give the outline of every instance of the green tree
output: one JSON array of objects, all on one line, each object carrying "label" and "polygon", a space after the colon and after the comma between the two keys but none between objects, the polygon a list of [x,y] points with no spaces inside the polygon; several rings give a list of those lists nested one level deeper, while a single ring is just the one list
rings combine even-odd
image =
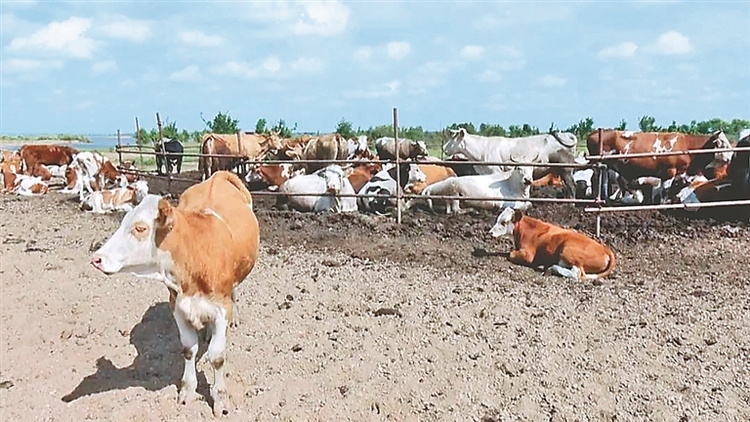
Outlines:
[{"label": "green tree", "polygon": [[338,133],[346,139],[349,139],[355,136],[356,134],[352,127],[352,123],[343,118],[338,122],[334,133]]},{"label": "green tree", "polygon": [[625,131],[627,127],[627,123],[626,120],[622,119],[621,119],[620,123],[615,127],[616,130]]},{"label": "green tree", "polygon": [[297,125],[296,122],[293,128],[288,127],[283,119],[279,119],[275,126],[272,127],[271,130],[279,134],[280,137],[285,138],[292,138],[293,134],[297,129]]},{"label": "green tree", "polygon": [[469,134],[476,134],[477,132],[475,126],[470,122],[466,123],[454,123],[447,127],[448,130],[456,130],[460,128],[464,128]]},{"label": "green tree", "polygon": [[574,124],[564,131],[572,133],[580,140],[584,140],[593,132],[594,128],[594,121],[591,117],[587,117]]},{"label": "green tree", "polygon": [[265,118],[260,118],[256,123],[255,129],[255,133],[261,134],[262,133],[266,133],[267,131],[267,127],[266,129],[267,122]]},{"label": "green tree", "polygon": [[506,136],[507,134],[506,130],[502,126],[497,124],[481,123],[479,127],[479,134],[483,136]]},{"label": "green tree", "polygon": [[214,133],[225,134],[231,134],[236,133],[239,129],[239,121],[235,119],[232,119],[228,112],[226,114],[219,112],[213,119],[213,120],[209,122],[204,119],[201,112],[201,118],[206,126],[210,131]]},{"label": "green tree", "polygon": [[646,132],[658,132],[663,130],[655,124],[655,118],[651,116],[645,115],[639,119],[639,127],[641,131]]}]

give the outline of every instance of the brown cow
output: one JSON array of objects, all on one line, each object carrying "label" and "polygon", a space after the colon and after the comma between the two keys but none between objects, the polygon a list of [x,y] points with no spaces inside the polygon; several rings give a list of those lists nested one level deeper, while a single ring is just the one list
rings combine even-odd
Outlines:
[{"label": "brown cow", "polygon": [[[671,132],[632,132],[607,129],[602,131],[603,154],[655,153],[691,150],[723,148],[731,148],[732,146],[723,131],[717,131],[710,135],[696,135]],[[633,180],[641,176],[656,176],[664,180],[673,178],[677,174],[687,173],[689,175],[694,175],[705,171],[706,167],[716,167],[731,161],[732,151],[712,154],[659,156],[634,158],[619,160],[607,160],[614,165],[616,171],[628,180]],[[591,155],[599,155],[599,140],[598,131],[594,131],[588,136],[587,141],[588,150]]]},{"label": "brown cow", "polygon": [[91,256],[91,264],[104,274],[129,273],[163,282],[169,290],[169,302],[180,336],[184,366],[178,399],[184,405],[198,398],[197,389],[196,359],[199,349],[198,331],[205,327],[212,333],[205,356],[213,369],[214,383],[210,390],[215,417],[228,413],[228,394],[224,376],[227,350],[227,331],[233,316],[235,289],[252,271],[259,253],[260,238],[258,221],[253,211],[252,196],[236,174],[220,170],[205,181],[190,187],[182,194],[176,207],[158,195],[148,195],[132,210],[125,215],[119,227],[105,243]]},{"label": "brown cow", "polygon": [[[312,138],[306,145],[303,152],[298,158],[304,160],[344,160],[348,159],[348,141],[338,133],[319,136]],[[310,174],[331,164],[332,163],[310,163],[302,166],[306,168],[306,173]]]},{"label": "brown cow", "polygon": [[30,173],[30,175],[39,177],[44,181],[48,181],[51,179],[52,175],[51,173],[46,167],[39,163],[36,163],[32,169]]},{"label": "brown cow", "polygon": [[501,212],[490,232],[493,237],[508,236],[514,239],[514,247],[509,256],[510,262],[535,268],[542,266],[546,274],[550,274],[579,279],[597,279],[607,277],[616,266],[616,256],[611,249],[582,233],[571,229],[566,229],[525,215],[523,211],[513,209],[508,207]]},{"label": "brown cow", "polygon": [[359,193],[360,189],[377,173],[382,170],[382,165],[378,162],[368,162],[370,163],[356,164],[354,165],[347,177],[355,193]]},{"label": "brown cow", "polygon": [[67,165],[71,163],[75,155],[78,154],[78,150],[66,145],[51,145],[47,144],[37,145],[28,144],[22,146],[19,151],[23,165],[23,170],[24,174],[30,175],[36,164],[51,165]]},{"label": "brown cow", "polygon": [[[239,134],[225,134],[207,133],[203,135],[201,143],[201,153],[215,155],[234,155],[246,158],[253,161],[262,160],[268,153],[280,150],[282,146],[281,141],[276,133],[262,134],[243,132]],[[202,170],[204,181],[217,170],[229,170],[235,166],[239,158],[207,157],[202,157],[199,163],[199,170]]]}]

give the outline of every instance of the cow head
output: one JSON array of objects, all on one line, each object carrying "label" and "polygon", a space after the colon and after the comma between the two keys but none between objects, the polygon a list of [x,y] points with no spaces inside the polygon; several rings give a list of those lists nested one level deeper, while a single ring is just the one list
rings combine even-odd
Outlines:
[{"label": "cow head", "polygon": [[[732,144],[728,139],[722,129],[713,133],[709,141],[712,141],[713,148],[721,149],[732,148]],[[714,154],[714,159],[713,163],[728,163],[732,160],[734,153],[733,151],[726,151],[724,152],[718,152]]]},{"label": "cow head", "polygon": [[427,146],[425,142],[420,140],[415,143],[414,142],[414,146],[415,156],[427,156],[429,153]]},{"label": "cow head", "polygon": [[173,209],[168,201],[157,195],[149,194],[134,208],[125,215],[119,227],[111,236],[91,257],[91,264],[98,270],[108,275],[123,272],[131,273],[137,276],[161,279],[157,262],[157,258],[159,254],[158,245],[164,238],[156,235],[162,228],[168,230],[173,218]]},{"label": "cow head", "polygon": [[464,153],[466,146],[465,137],[467,133],[465,129],[462,127],[456,130],[450,129],[451,135],[447,142],[443,146],[443,151],[446,155],[450,156]]},{"label": "cow head", "polygon": [[506,207],[498,216],[494,225],[489,232],[495,238],[503,236],[513,236],[515,223],[522,218],[523,214],[520,210],[515,210],[510,207]]},{"label": "cow head", "polygon": [[336,195],[340,193],[344,185],[344,180],[346,177],[340,166],[336,165],[331,165],[329,166],[317,171],[316,174],[324,179],[326,183],[326,193]]},{"label": "cow head", "polygon": [[410,164],[408,176],[408,183],[414,184],[417,183],[421,183],[426,182],[427,178],[426,174],[422,171],[418,165],[414,164]]}]

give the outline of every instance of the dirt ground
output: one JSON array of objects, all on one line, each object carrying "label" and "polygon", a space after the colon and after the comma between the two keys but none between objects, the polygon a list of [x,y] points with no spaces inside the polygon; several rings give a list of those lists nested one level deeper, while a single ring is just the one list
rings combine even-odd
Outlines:
[{"label": "dirt ground", "polygon": [[[487,233],[497,216],[490,212],[448,218],[419,211],[406,213],[400,229],[392,218],[363,215],[315,215],[271,210],[272,198],[256,196],[256,210],[261,226],[261,255],[255,269],[239,290],[240,325],[230,329],[227,356],[228,379],[235,406],[227,421],[504,421],[508,420],[750,421],[750,230],[741,209],[719,219],[688,220],[655,212],[607,215],[602,218],[603,241],[617,251],[618,267],[603,283],[568,281],[507,263],[510,242],[492,239]],[[94,215],[81,212],[75,199],[55,192],[39,198],[0,196],[0,247],[1,309],[0,410],[3,421],[174,421],[212,419],[207,402],[177,405],[177,384],[183,370],[178,333],[168,307],[166,287],[128,275],[106,277],[87,265],[91,251],[117,228],[122,215]],[[529,214],[592,234],[596,218],[571,205],[537,205]],[[208,363],[199,364],[199,391],[207,395],[206,378],[213,380]],[[166,190],[154,182],[152,192]],[[173,185],[175,196],[185,186]]]}]

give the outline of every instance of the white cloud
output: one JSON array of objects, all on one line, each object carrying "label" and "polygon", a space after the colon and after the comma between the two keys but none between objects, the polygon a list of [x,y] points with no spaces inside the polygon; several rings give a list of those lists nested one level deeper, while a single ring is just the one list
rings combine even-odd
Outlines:
[{"label": "white cloud", "polygon": [[350,12],[349,8],[339,1],[307,1],[300,2],[303,9],[303,12],[296,22],[291,25],[291,28],[294,33],[300,35],[311,35],[328,36],[335,35],[345,30],[348,22]]},{"label": "white cloud", "polygon": [[676,31],[668,31],[659,36],[654,46],[655,52],[666,55],[679,55],[691,53],[694,50],[688,38]]},{"label": "white cloud", "polygon": [[491,82],[497,82],[501,80],[502,80],[502,75],[498,72],[495,70],[491,69],[487,69],[478,76],[478,79],[482,81]]},{"label": "white cloud", "polygon": [[169,75],[169,79],[174,81],[185,82],[193,82],[199,80],[201,75],[199,67],[195,65],[189,65],[182,69],[174,72]]},{"label": "white cloud", "polygon": [[17,37],[12,40],[9,46],[9,50],[14,51],[25,51],[36,50],[43,53],[50,52],[55,52],[78,58],[90,58],[97,45],[94,40],[85,35],[91,26],[91,20],[79,17],[72,17],[64,21],[55,21],[50,23],[27,37]]},{"label": "white cloud", "polygon": [[557,87],[565,85],[567,81],[565,79],[552,75],[546,75],[540,79],[539,83],[543,86],[548,87]]},{"label": "white cloud", "polygon": [[319,59],[315,58],[300,58],[290,64],[291,69],[299,73],[319,73],[325,69],[325,65],[323,61]]},{"label": "white cloud", "polygon": [[423,94],[430,90],[445,84],[448,75],[456,66],[455,62],[448,63],[437,61],[429,61],[419,66],[410,78],[408,86],[409,86],[408,92],[411,94]]},{"label": "white cloud", "polygon": [[619,44],[601,49],[599,52],[599,58],[629,58],[634,56],[638,47],[635,43],[631,42],[624,42]]},{"label": "white cloud", "polygon": [[91,68],[93,72],[98,73],[102,73],[115,71],[118,67],[116,61],[112,60],[102,61],[94,63]]},{"label": "white cloud", "polygon": [[222,37],[215,35],[207,35],[200,31],[196,30],[192,30],[190,31],[183,31],[178,34],[178,39],[183,43],[191,46],[204,47],[215,47],[221,45],[224,40]]},{"label": "white cloud", "polygon": [[472,45],[464,46],[460,52],[460,56],[466,59],[472,60],[476,60],[480,59],[483,55],[484,51],[484,47],[480,46]]},{"label": "white cloud", "polygon": [[391,58],[395,60],[400,60],[404,58],[410,53],[411,47],[409,43],[402,41],[396,42],[390,42],[386,45],[387,55]]},{"label": "white cloud", "polygon": [[382,84],[380,84],[368,90],[357,90],[344,93],[344,97],[350,99],[372,99],[385,97],[389,97],[395,95],[400,87],[401,83],[399,80],[395,80]]},{"label": "white cloud", "polygon": [[9,59],[1,61],[0,65],[3,74],[10,74],[17,73],[22,74],[62,68],[63,64],[61,60],[43,60],[21,59]]},{"label": "white cloud", "polygon": [[281,63],[279,59],[275,57],[269,57],[262,62],[261,67],[269,72],[274,73],[278,71],[281,67]]},{"label": "white cloud", "polygon": [[370,47],[360,47],[354,51],[354,58],[357,60],[361,62],[367,62],[371,57],[373,53],[373,49]]},{"label": "white cloud", "polygon": [[97,29],[103,35],[112,38],[125,40],[135,42],[142,42],[147,40],[152,37],[151,23],[147,21],[133,19],[123,16],[113,16],[106,18],[109,22],[99,25]]}]

